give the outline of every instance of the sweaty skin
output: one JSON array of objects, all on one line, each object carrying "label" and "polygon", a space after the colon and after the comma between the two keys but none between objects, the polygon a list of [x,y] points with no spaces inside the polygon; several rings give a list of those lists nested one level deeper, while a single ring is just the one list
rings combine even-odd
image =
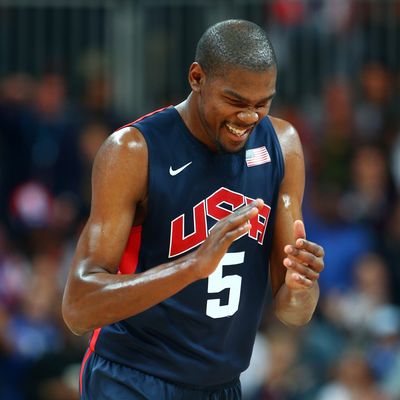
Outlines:
[{"label": "sweaty skin", "polygon": [[275,226],[273,245],[270,261],[270,269],[272,289],[275,299],[274,304],[277,317],[283,322],[289,325],[303,325],[310,320],[316,307],[319,295],[319,287],[317,281],[324,266],[323,260],[324,252],[322,247],[307,240],[304,225],[302,221],[301,207],[304,191],[305,180],[304,163],[302,148],[297,132],[288,122],[270,117],[279,139],[285,160],[285,175],[280,190]]},{"label": "sweaty skin", "polygon": [[147,148],[144,140],[139,131],[133,128],[126,128],[117,132],[107,139],[96,157],[93,169],[93,189],[91,214],[79,240],[63,297],[63,315],[66,323],[74,334],[81,334],[139,313],[173,295],[194,281],[207,277],[215,270],[219,262],[233,241],[250,229],[248,220],[254,217],[263,206],[263,201],[258,199],[251,204],[242,208],[216,225],[205,242],[195,251],[169,263],[157,266],[143,273],[127,275],[116,274],[132,225],[142,224],[147,206],[147,172]]},{"label": "sweaty skin", "polygon": [[[175,294],[191,283],[207,277],[213,272],[233,241],[250,229],[249,221],[262,209],[264,202],[258,199],[217,223],[204,243],[194,251],[170,262],[157,266],[143,273],[126,275],[118,274],[118,266],[132,227],[144,223],[147,207],[147,185],[148,153],[146,143],[140,132],[134,128],[125,128],[116,132],[108,138],[99,151],[94,162],[92,181],[92,202],[90,216],[79,240],[65,289],[62,308],[64,320],[73,333],[82,334],[97,328],[135,315]],[[271,282],[275,300],[276,315],[286,324],[300,325],[310,321],[318,300],[318,277],[323,267],[323,249],[318,245],[306,240],[304,227],[301,221],[301,205],[304,188],[304,161],[300,142],[297,133],[291,125],[279,119],[271,118],[280,141],[285,161],[285,176],[280,189],[280,199],[287,195],[291,200],[289,204],[281,199],[278,203],[270,265]],[[206,77],[199,64],[193,63],[189,72],[189,82],[193,91],[187,99],[176,107],[182,118],[192,134],[214,151],[237,152],[244,146],[256,123],[268,114],[271,102],[275,92],[276,72],[274,68],[261,72],[255,72],[239,69],[231,69],[222,77]]]}]

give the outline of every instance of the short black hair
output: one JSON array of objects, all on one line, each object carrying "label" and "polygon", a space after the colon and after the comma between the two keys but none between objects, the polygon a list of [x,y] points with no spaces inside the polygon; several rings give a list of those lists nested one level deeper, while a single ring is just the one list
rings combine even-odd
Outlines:
[{"label": "short black hair", "polygon": [[250,21],[235,19],[220,22],[208,28],[199,40],[196,50],[195,61],[198,62],[206,74],[215,75],[219,74],[230,67],[247,69],[251,71],[260,72],[272,67],[276,67],[276,56],[272,45],[265,31],[258,25]]}]

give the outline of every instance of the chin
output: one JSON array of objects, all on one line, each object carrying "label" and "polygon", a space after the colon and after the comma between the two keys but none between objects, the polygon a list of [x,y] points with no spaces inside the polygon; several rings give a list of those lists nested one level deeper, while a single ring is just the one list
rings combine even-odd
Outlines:
[{"label": "chin", "polygon": [[238,153],[244,148],[246,143],[247,143],[247,139],[245,142],[241,143],[239,144],[241,145],[231,146],[229,147],[222,144],[218,142],[218,152],[220,153],[233,154]]}]

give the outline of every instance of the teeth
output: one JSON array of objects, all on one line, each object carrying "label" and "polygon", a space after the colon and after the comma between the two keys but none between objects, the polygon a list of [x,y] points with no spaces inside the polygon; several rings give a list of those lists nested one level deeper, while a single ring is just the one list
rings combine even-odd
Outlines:
[{"label": "teeth", "polygon": [[242,136],[249,130],[247,129],[241,129],[235,128],[227,124],[226,125],[229,131],[233,134],[237,136]]}]

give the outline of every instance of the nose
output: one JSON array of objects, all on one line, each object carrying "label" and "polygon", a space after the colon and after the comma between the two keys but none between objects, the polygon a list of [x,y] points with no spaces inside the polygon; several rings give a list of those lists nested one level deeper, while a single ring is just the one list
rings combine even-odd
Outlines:
[{"label": "nose", "polygon": [[245,111],[242,111],[237,114],[238,119],[247,125],[251,125],[257,122],[259,118],[257,112],[249,110]]}]

